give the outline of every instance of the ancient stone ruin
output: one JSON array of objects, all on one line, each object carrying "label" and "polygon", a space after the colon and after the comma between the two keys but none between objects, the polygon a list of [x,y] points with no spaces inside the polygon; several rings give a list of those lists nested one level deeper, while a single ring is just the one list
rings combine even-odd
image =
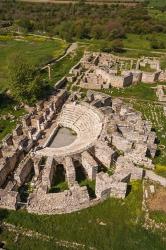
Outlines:
[{"label": "ancient stone ruin", "polygon": [[148,58],[144,57],[137,60],[133,58],[118,57],[112,54],[102,53],[94,53],[86,52],[80,62],[71,69],[70,74],[72,75],[67,79],[75,84],[87,89],[108,89],[112,87],[121,88],[126,87],[133,84],[137,84],[141,82],[152,83],[159,81],[166,81],[166,72],[160,69],[160,61],[156,58]]},{"label": "ancient stone ruin", "polygon": [[158,98],[158,100],[162,102],[166,102],[166,86],[164,85],[158,85],[157,87],[156,94]]},{"label": "ancient stone ruin", "polygon": [[[160,183],[161,185],[166,186],[166,179],[158,176],[152,171],[154,169],[153,160],[155,156],[157,148],[155,131],[153,133],[151,123],[142,119],[141,113],[135,111],[132,107],[125,104],[119,99],[113,99],[109,96],[98,92],[88,91],[84,100],[78,98],[81,96],[76,92],[69,96],[66,90],[59,90],[46,101],[39,102],[31,113],[25,116],[21,124],[17,126],[13,133],[5,138],[0,149],[0,208],[17,209],[24,206],[29,212],[41,214],[66,213],[79,210],[96,204],[102,201],[108,197],[125,198],[128,192],[128,187],[131,180],[141,180],[144,178],[151,179]],[[70,133],[74,135],[74,139],[71,143],[67,142],[67,133],[63,138],[63,146],[56,147],[55,139],[61,128],[68,128]],[[95,183],[95,189],[93,195],[90,191],[89,187],[85,185],[81,186],[79,181],[80,173],[89,181]],[[67,187],[62,190],[54,184],[60,179],[60,175]]]}]

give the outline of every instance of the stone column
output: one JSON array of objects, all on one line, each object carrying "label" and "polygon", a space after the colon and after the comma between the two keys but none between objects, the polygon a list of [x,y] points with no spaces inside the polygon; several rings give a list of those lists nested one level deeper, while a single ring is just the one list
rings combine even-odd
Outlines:
[{"label": "stone column", "polygon": [[34,167],[35,175],[36,176],[38,177],[40,172],[40,159],[36,158],[38,159],[35,159],[34,163]]},{"label": "stone column", "polygon": [[37,118],[36,121],[37,125],[37,129],[40,130],[41,128],[41,124],[44,120],[43,116],[41,116]]},{"label": "stone column", "polygon": [[28,130],[28,136],[31,141],[33,139],[32,135],[32,131],[30,130]]},{"label": "stone column", "polygon": [[136,66],[136,70],[139,70],[140,66],[140,60],[137,60]]},{"label": "stone column", "polygon": [[133,66],[133,60],[131,60],[130,66],[130,70],[132,70]]},{"label": "stone column", "polygon": [[37,130],[40,130],[40,120],[38,119],[36,120],[37,126]]},{"label": "stone column", "polygon": [[23,134],[22,126],[20,125],[18,125],[14,131],[13,134],[19,136]]},{"label": "stone column", "polygon": [[13,137],[10,133],[9,135],[7,135],[3,141],[3,144],[6,146],[12,146],[13,144]]},{"label": "stone column", "polygon": [[91,155],[86,151],[84,151],[81,156],[82,158],[82,164],[89,179],[92,180],[96,179],[96,175],[98,171],[98,165]]},{"label": "stone column", "polygon": [[51,79],[51,67],[49,63],[48,65],[48,77],[50,81]]},{"label": "stone column", "polygon": [[24,117],[22,123],[23,121],[23,127],[31,126],[31,119],[30,115],[28,115]]},{"label": "stone column", "polygon": [[44,111],[43,116],[43,117],[46,122],[47,118],[47,113],[45,112]]}]

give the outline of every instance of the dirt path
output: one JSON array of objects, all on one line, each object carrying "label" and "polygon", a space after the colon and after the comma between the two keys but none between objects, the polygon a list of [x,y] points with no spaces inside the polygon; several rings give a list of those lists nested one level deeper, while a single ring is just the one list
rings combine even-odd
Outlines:
[{"label": "dirt path", "polygon": [[76,50],[78,46],[77,43],[72,43],[67,49],[64,55],[63,55],[57,59],[56,58],[51,61],[53,62],[45,64],[46,65],[42,67],[41,70],[43,70],[47,68],[49,67],[47,66],[51,66],[65,58],[66,56],[72,53]]}]

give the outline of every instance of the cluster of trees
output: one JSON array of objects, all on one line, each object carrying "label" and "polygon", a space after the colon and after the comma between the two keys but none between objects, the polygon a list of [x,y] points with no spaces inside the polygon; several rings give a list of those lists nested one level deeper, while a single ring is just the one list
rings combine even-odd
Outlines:
[{"label": "cluster of trees", "polygon": [[156,32],[166,32],[166,25],[161,21],[156,20],[148,14],[148,10],[144,4],[137,5],[136,7],[113,5],[114,6],[106,5],[87,5],[82,2],[75,4],[43,4],[38,4],[15,2],[5,0],[0,3],[0,16],[2,21],[7,21],[17,25],[26,32],[31,32],[35,31],[46,32],[52,35],[57,35],[69,41],[76,39],[80,39],[84,38],[88,39],[92,38],[110,40],[124,38],[126,33],[144,34]]},{"label": "cluster of trees", "polygon": [[151,43],[151,48],[154,49],[165,49],[166,47],[165,48],[165,43],[162,41],[160,41],[156,39],[155,39],[152,41],[151,41],[150,45]]},{"label": "cluster of trees", "polygon": [[37,100],[44,97],[48,92],[50,88],[50,87],[46,81],[42,79],[40,72],[37,70],[25,60],[24,56],[20,53],[15,53],[10,56],[8,65],[10,82],[10,90],[12,95],[17,101],[22,102],[29,104],[32,104]]}]

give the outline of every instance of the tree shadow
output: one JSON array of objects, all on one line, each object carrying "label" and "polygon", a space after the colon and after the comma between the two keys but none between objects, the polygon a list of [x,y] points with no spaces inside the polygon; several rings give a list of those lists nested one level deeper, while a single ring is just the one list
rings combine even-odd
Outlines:
[{"label": "tree shadow", "polygon": [[16,104],[16,101],[13,100],[12,97],[8,96],[5,92],[0,92],[0,108],[5,108],[6,106]]}]

